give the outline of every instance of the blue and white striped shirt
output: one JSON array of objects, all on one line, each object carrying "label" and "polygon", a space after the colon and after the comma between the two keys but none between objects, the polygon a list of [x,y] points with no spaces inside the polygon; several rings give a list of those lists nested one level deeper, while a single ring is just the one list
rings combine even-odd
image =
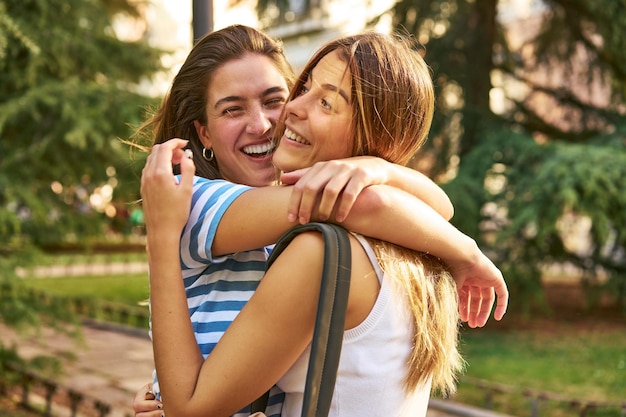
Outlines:
[{"label": "blue and white striped shirt", "polygon": [[[197,342],[205,358],[209,355],[226,330],[255,291],[263,275],[271,247],[260,248],[213,258],[211,250],[217,228],[222,217],[232,202],[251,187],[232,183],[224,180],[211,180],[195,177],[190,215],[181,237],[181,266],[191,320]],[[271,392],[266,413],[269,417],[280,416],[284,394],[275,386]],[[234,416],[241,417],[250,415],[248,406]],[[158,383],[155,372],[153,392],[159,393]]]}]

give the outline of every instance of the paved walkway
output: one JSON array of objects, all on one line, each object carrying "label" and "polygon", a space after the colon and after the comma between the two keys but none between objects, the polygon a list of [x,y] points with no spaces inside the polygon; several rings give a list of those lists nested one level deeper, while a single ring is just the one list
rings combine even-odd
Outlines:
[{"label": "paved walkway", "polygon": [[[83,339],[79,341],[50,329],[42,329],[38,335],[21,338],[12,330],[0,324],[0,340],[6,345],[10,346],[14,343],[23,358],[27,359],[42,355],[54,356],[63,363],[63,373],[54,379],[63,386],[85,394],[91,400],[97,399],[113,407],[108,417],[122,417],[134,414],[132,410],[132,402],[135,392],[146,383],[150,381],[153,364],[151,343],[147,336],[140,337],[139,334],[124,333],[88,326],[83,327]],[[60,410],[54,410],[61,414],[67,414]]]},{"label": "paved walkway", "polygon": [[[82,341],[78,342],[51,329],[43,329],[36,335],[24,338],[17,335],[14,330],[0,323],[0,340],[6,346],[16,345],[22,358],[28,359],[41,355],[55,356],[63,363],[63,374],[56,377],[56,382],[66,387],[83,393],[91,400],[98,399],[114,407],[106,417],[122,417],[134,415],[132,408],[132,400],[136,391],[150,380],[153,367],[153,357],[151,345],[146,332],[131,330],[127,332],[120,332],[118,327],[93,326],[84,326]],[[446,402],[435,401],[438,409],[431,408],[426,417],[443,417],[464,416],[487,417],[493,415],[483,410],[476,410]],[[54,409],[57,415],[69,415],[68,410]]]}]

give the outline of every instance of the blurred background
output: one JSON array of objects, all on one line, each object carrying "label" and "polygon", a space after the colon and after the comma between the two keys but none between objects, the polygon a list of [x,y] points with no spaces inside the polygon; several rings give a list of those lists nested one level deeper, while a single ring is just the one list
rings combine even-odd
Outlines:
[{"label": "blurred background", "polygon": [[[407,32],[422,42],[436,85],[436,114],[428,142],[410,163],[442,185],[455,205],[454,225],[475,239],[503,271],[511,292],[510,312],[501,323],[491,322],[482,330],[462,330],[468,369],[455,400],[518,415],[626,415],[626,79],[626,0],[181,0],[0,0],[0,274],[2,281],[0,320],[13,328],[40,323],[88,316],[105,321],[120,321],[122,316],[139,316],[138,322],[124,324],[146,329],[147,307],[138,305],[148,297],[139,180],[146,153],[127,144],[135,130],[158,104],[197,37],[236,22],[256,27],[283,41],[290,61],[297,72],[317,48],[330,38],[366,30]],[[14,357],[0,335],[0,364]],[[73,313],[66,315],[55,301],[61,298]]]}]

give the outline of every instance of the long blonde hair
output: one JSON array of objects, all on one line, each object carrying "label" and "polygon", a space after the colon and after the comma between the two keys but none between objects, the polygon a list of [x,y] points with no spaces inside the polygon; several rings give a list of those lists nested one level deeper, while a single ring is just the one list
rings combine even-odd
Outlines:
[{"label": "long blonde hair", "polygon": [[406,381],[406,390],[412,390],[432,378],[433,388],[440,391],[442,395],[446,396],[455,392],[457,376],[464,368],[464,362],[458,349],[459,318],[456,285],[453,278],[439,258],[430,255],[410,250],[390,243],[368,238],[378,259],[380,265],[387,277],[391,278],[395,284],[395,290],[405,296],[413,318],[413,344]]},{"label": "long blonde hair", "polygon": [[[347,64],[352,86],[353,119],[354,127],[353,156],[367,155],[380,157],[394,163],[406,165],[426,139],[432,120],[434,109],[434,89],[430,71],[419,52],[417,43],[407,37],[369,32],[337,39],[326,44],[310,59],[293,88],[290,99],[298,95],[318,62],[330,52],[336,51]],[[456,387],[456,376],[464,366],[458,347],[459,318],[456,285],[450,274],[439,259],[382,241],[368,239],[375,252],[381,267],[388,277],[394,281],[398,290],[405,295],[413,317],[413,347],[406,378],[406,389],[410,391],[432,379],[433,387],[445,395],[454,392]]]}]

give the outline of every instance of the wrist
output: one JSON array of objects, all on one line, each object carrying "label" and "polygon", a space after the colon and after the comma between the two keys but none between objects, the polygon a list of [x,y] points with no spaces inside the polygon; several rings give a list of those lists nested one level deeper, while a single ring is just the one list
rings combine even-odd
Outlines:
[{"label": "wrist", "polygon": [[173,252],[179,253],[180,249],[180,235],[173,232],[164,232],[160,233],[154,232],[148,232],[146,241],[149,252],[149,254],[155,255],[160,254],[170,254]]},{"label": "wrist", "polygon": [[479,261],[482,254],[475,240],[468,236],[462,233],[458,240],[455,240],[454,244],[455,250],[450,254],[453,255],[443,260],[453,268],[457,267],[461,267],[474,264]]}]

